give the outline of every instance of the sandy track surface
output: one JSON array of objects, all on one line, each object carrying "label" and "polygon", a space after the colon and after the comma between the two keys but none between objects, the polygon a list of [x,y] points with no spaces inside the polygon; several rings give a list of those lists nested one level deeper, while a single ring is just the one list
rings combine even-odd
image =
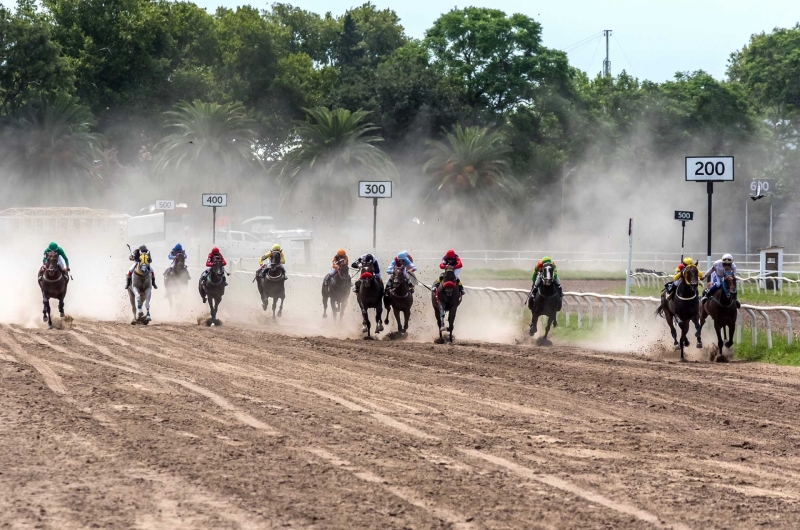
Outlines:
[{"label": "sandy track surface", "polygon": [[556,346],[551,348],[473,343],[441,346],[423,343],[292,337],[252,329],[167,325],[135,327],[126,324],[82,322],[70,331],[47,331],[0,325],[0,528],[674,528],[797,528],[800,523],[800,413],[800,371],[756,364],[671,363]]}]

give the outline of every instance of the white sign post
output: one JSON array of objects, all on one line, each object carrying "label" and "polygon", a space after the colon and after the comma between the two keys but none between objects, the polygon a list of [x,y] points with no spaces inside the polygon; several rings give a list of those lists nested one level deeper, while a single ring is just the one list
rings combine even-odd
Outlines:
[{"label": "white sign post", "polygon": [[359,197],[366,198],[372,198],[374,210],[373,215],[373,252],[376,252],[376,239],[377,217],[377,206],[379,198],[392,198],[392,181],[360,181],[358,189],[359,193]]},{"label": "white sign post", "polygon": [[227,207],[227,194],[222,194],[210,193],[208,194],[202,194],[202,206],[207,207],[212,207],[213,211],[212,216],[212,244],[215,245],[216,227],[216,211],[217,207]]},{"label": "white sign post", "polygon": [[712,221],[712,204],[713,186],[714,182],[730,182],[734,181],[734,157],[730,156],[707,156],[703,157],[685,157],[685,177],[686,181],[697,182],[706,182],[707,186],[708,202],[708,216],[707,257],[707,268],[711,269]]},{"label": "white sign post", "polygon": [[157,200],[155,204],[155,210],[167,210],[171,211],[175,209],[175,201],[169,200]]}]

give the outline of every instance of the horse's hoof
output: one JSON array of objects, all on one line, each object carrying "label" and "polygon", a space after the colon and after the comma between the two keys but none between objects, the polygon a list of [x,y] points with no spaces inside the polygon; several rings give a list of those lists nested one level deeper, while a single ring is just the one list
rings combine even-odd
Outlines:
[{"label": "horse's hoof", "polygon": [[282,310],[279,310],[277,314],[278,317],[282,317]]},{"label": "horse's hoof", "polygon": [[384,326],[380,323],[378,323],[378,325],[376,329],[376,332],[379,333],[383,331],[384,330]]},{"label": "horse's hoof", "polygon": [[61,312],[59,313],[61,318],[65,318],[65,313],[63,312]]},{"label": "horse's hoof", "polygon": [[684,357],[680,357],[679,360],[679,362],[687,362],[687,359]]},{"label": "horse's hoof", "polygon": [[327,314],[324,313],[323,316],[324,319],[327,319],[328,315],[327,317]]},{"label": "horse's hoof", "polygon": [[138,321],[136,320],[132,320],[130,324],[133,325],[139,324],[138,323]]},{"label": "horse's hoof", "polygon": [[703,347],[701,342],[699,342],[696,344],[696,348],[698,349],[702,349],[702,347]]},{"label": "horse's hoof", "polygon": [[47,315],[43,316],[43,322],[47,322],[48,320],[47,316],[45,316]]},{"label": "horse's hoof", "polygon": [[733,345],[733,342],[731,341],[724,343],[725,347],[726,347],[730,349]]},{"label": "horse's hoof", "polygon": [[363,327],[362,328],[362,333],[368,333],[369,331],[367,327],[365,326]]},{"label": "horse's hoof", "polygon": [[534,336],[536,332],[536,330],[532,328],[529,328],[529,336]]},{"label": "horse's hoof", "polygon": [[441,328],[440,326],[440,331],[442,332],[446,332],[446,329],[443,325]]},{"label": "horse's hoof", "polygon": [[722,354],[716,355],[715,362],[723,363],[725,363],[729,362],[729,358],[726,356]]},{"label": "horse's hoof", "polygon": [[709,354],[709,361],[714,362],[712,361],[716,361],[715,360],[717,353],[713,351],[712,350]]},{"label": "horse's hoof", "polygon": [[267,304],[262,304],[262,310],[266,311],[267,309]]}]

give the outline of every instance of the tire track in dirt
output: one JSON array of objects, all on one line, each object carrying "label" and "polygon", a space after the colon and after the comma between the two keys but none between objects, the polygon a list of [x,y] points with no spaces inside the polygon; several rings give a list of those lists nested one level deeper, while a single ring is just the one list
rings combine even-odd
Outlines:
[{"label": "tire track in dirt", "polygon": [[33,367],[42,377],[46,385],[56,394],[63,395],[67,395],[67,390],[60,377],[45,362],[25,352],[23,348],[6,333],[0,330],[0,339],[8,346],[15,356],[18,359]]}]

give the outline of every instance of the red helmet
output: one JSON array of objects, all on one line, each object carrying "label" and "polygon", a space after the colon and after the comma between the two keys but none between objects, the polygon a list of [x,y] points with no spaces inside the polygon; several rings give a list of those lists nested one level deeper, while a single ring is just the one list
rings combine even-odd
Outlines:
[{"label": "red helmet", "polygon": [[456,254],[454,250],[450,249],[449,251],[448,249],[445,255],[446,258],[450,258],[451,259],[456,258]]},{"label": "red helmet", "polygon": [[214,247],[211,249],[211,253],[214,254],[219,254],[220,252],[219,248],[218,247]]}]

